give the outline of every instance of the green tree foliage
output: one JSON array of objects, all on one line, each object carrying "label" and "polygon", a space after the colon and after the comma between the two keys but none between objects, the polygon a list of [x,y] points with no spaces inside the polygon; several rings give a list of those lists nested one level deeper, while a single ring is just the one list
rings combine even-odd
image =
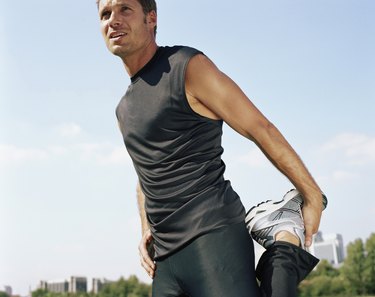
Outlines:
[{"label": "green tree foliage", "polygon": [[327,260],[322,260],[314,271],[309,275],[307,279],[302,282],[299,287],[299,297],[330,296],[340,295],[345,293],[345,286],[343,286],[345,279],[340,275],[340,271],[332,266]]},{"label": "green tree foliage", "polygon": [[[305,283],[303,282],[300,287],[300,297],[305,297],[326,296],[348,296],[346,293],[345,279],[341,276],[330,277],[325,275],[321,275],[313,278]],[[353,295],[348,295],[351,296]]]},{"label": "green tree foliage", "polygon": [[136,276],[132,276],[127,280],[121,278],[119,281],[105,285],[104,287],[98,295],[98,297],[147,297],[151,296],[151,286],[141,283]]},{"label": "green tree foliage", "polygon": [[326,259],[320,261],[318,266],[317,267],[309,276],[309,278],[312,278],[316,276],[325,276],[332,277],[337,276],[340,274],[338,269],[335,269]]},{"label": "green tree foliage", "polygon": [[0,291],[0,297],[8,297],[10,296],[6,293],[2,291]]},{"label": "green tree foliage", "polygon": [[32,292],[32,297],[44,297],[49,293],[45,290],[41,289],[37,289],[37,290]]},{"label": "green tree foliage", "polygon": [[345,277],[348,281],[349,287],[348,285],[347,289],[350,293],[355,294],[362,295],[366,293],[365,272],[365,266],[366,266],[365,262],[366,258],[364,246],[362,239],[358,239],[349,244],[347,248],[347,256],[344,262],[343,270],[342,270]]},{"label": "green tree foliage", "polygon": [[347,246],[347,256],[341,268],[339,269],[334,268],[328,261],[322,260],[314,271],[299,286],[299,297],[332,296],[364,296],[375,295],[375,232],[367,239],[365,245],[360,238]]},{"label": "green tree foliage", "polygon": [[371,294],[375,294],[375,233],[372,233],[368,239],[367,240],[365,246],[366,251],[365,270],[365,278],[367,293]]}]

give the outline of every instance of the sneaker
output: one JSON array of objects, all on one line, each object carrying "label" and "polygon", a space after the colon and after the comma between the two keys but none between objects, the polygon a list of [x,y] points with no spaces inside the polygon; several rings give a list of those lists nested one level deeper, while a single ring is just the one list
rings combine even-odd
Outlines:
[{"label": "sneaker", "polygon": [[305,240],[304,231],[304,226],[301,208],[303,203],[302,195],[295,189],[293,189],[285,194],[282,200],[277,202],[270,200],[263,202],[252,208],[247,212],[245,220],[246,226],[252,238],[260,244],[266,249],[274,243],[276,234],[281,231],[287,231],[295,235],[299,238],[302,249],[305,248],[304,244]]}]

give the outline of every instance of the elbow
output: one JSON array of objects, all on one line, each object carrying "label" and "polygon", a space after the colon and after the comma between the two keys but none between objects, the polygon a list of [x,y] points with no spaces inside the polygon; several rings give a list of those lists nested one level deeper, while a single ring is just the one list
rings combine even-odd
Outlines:
[{"label": "elbow", "polygon": [[253,133],[249,134],[249,138],[255,142],[256,143],[261,145],[266,142],[267,143],[277,135],[279,134],[278,130],[275,125],[271,122],[267,120],[266,120],[257,124],[257,126]]}]

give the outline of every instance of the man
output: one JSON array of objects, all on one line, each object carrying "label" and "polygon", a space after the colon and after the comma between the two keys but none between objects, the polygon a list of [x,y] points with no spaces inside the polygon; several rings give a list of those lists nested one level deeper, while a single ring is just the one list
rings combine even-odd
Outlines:
[{"label": "man", "polygon": [[[221,143],[222,126],[223,120],[240,134],[256,143],[277,169],[287,176],[298,190],[284,197],[283,202],[262,204],[248,213],[247,222],[249,230],[261,244],[266,242],[270,245],[257,270],[258,277],[261,281],[262,294],[268,296],[294,296],[298,282],[316,265],[316,260],[297,246],[310,246],[313,234],[318,230],[322,209],[322,193],[300,159],[274,125],[266,119],[232,80],[224,74],[203,54],[195,49],[184,47],[158,47],[155,38],[157,22],[156,5],[155,0],[98,0],[98,6],[102,33],[109,50],[122,59],[125,68],[131,79],[131,85],[115,110],[128,152],[132,159],[139,179],[138,198],[142,224],[142,240],[139,247],[141,264],[153,280],[153,296],[237,296],[260,296],[254,270],[254,258],[253,243],[246,230],[244,208],[238,196],[223,176],[225,166],[221,159],[222,150]],[[268,222],[275,215],[282,218],[271,226]],[[297,271],[292,274],[284,269],[285,263]],[[280,253],[297,259],[292,260],[279,257]],[[289,284],[286,288],[283,279]],[[302,204],[303,221],[300,208]]]}]

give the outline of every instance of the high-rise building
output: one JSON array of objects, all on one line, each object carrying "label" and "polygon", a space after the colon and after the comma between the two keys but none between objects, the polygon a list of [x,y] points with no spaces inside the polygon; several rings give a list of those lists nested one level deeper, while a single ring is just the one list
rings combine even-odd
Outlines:
[{"label": "high-rise building", "polygon": [[0,287],[0,291],[5,292],[7,295],[12,296],[12,290],[11,286],[5,285],[1,285]]},{"label": "high-rise building", "polygon": [[39,287],[42,289],[47,290],[51,292],[61,293],[68,292],[72,293],[81,292],[87,292],[87,278],[85,277],[71,277],[69,281],[65,279],[57,280],[45,281],[41,281]]},{"label": "high-rise building", "polygon": [[40,285],[39,287],[44,290],[51,291],[49,292],[61,293],[68,292],[69,290],[69,283],[67,280],[63,279],[58,279],[60,280],[42,281],[41,280]]},{"label": "high-rise building", "polygon": [[314,237],[313,243],[309,251],[315,256],[320,259],[324,259],[326,260],[335,267],[339,266],[344,260],[344,248],[343,239],[341,234],[334,234],[324,235],[319,231]]},{"label": "high-rise building", "polygon": [[112,282],[104,278],[100,279],[101,278],[93,278],[92,281],[92,292],[95,294],[99,293],[99,292],[103,287],[106,284],[108,284]]},{"label": "high-rise building", "polygon": [[70,280],[69,287],[69,291],[70,293],[83,292],[87,292],[87,278],[85,277],[71,277]]}]

